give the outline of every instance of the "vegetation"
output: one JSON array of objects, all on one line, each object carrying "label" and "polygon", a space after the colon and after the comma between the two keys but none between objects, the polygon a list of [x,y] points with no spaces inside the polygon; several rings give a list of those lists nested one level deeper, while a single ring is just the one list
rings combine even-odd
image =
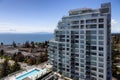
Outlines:
[{"label": "vegetation", "polygon": [[16,48],[17,47],[17,43],[16,45],[15,41],[13,41],[12,45],[14,45],[12,46]]},{"label": "vegetation", "polygon": [[1,42],[1,46],[5,45],[3,44],[5,43]]},{"label": "vegetation", "polygon": [[119,80],[120,79],[120,75],[119,77],[120,73],[120,64],[119,66],[120,60],[120,34],[113,34],[112,37],[112,72],[113,76]]},{"label": "vegetation", "polygon": [[[48,56],[47,52],[48,52],[47,50],[48,46],[48,42],[46,41],[42,43],[38,42],[36,42],[36,43],[32,41],[32,42],[27,41],[22,45],[21,46],[17,45],[13,40],[12,46],[11,44],[10,50],[13,49],[18,49],[18,52],[12,53],[13,54],[8,53],[2,48],[0,51],[0,57],[1,61],[0,66],[0,78],[4,77],[11,73],[12,73],[21,69],[19,63],[17,62],[24,62],[28,64],[29,65],[37,65],[44,62],[48,60]],[[24,55],[24,53],[22,52],[30,53],[30,55]],[[5,47],[3,43],[1,43],[1,46]],[[40,55],[35,55],[33,54],[37,53]],[[12,61],[14,62],[14,64],[9,62]],[[3,59],[4,61],[4,62],[2,61]]]},{"label": "vegetation", "polygon": [[6,59],[3,63],[0,64],[1,68],[0,69],[0,78],[7,76],[7,75],[16,71],[20,70],[20,66],[16,60],[12,66],[9,62],[10,61]]},{"label": "vegetation", "polygon": [[[32,65],[36,64],[36,65],[46,61],[48,60],[48,56],[47,52],[49,51],[47,51],[48,45],[48,41],[46,41],[42,43],[38,42],[40,43],[36,42],[35,44],[32,40],[32,42],[26,41],[25,44],[22,45],[22,47],[19,47],[26,50],[27,53],[27,51],[32,54],[29,56],[24,56],[22,52],[23,51],[20,51],[16,53],[15,53],[11,56],[6,55],[4,51],[5,50],[0,50],[0,56],[1,58],[10,59],[14,61],[20,62],[24,62],[28,64],[28,65]],[[44,50],[44,52],[40,53],[41,54],[37,56],[33,56],[35,52],[36,54],[37,50],[38,49]],[[13,47],[17,48],[18,47],[16,43],[14,41],[12,44]]]},{"label": "vegetation", "polygon": [[3,56],[4,54],[4,50],[2,50],[4,49],[0,50],[0,56]]}]

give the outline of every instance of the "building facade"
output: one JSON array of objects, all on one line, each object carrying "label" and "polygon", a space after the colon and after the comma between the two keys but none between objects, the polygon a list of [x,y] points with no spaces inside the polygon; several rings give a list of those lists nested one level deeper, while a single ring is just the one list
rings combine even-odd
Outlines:
[{"label": "building facade", "polygon": [[62,17],[62,20],[58,22],[57,29],[55,29],[54,35],[54,39],[50,41],[49,46],[49,52],[48,50],[49,58],[49,62],[52,66],[53,64],[53,71],[59,72],[61,75],[72,78],[74,80],[112,80],[111,61],[111,3],[103,3],[99,9],[95,9],[87,8],[78,9],[70,10],[69,12],[69,16],[66,16]]}]

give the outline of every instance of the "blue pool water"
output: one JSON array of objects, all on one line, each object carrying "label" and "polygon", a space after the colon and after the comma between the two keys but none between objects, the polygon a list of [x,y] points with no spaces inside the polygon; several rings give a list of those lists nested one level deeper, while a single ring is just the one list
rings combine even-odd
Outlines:
[{"label": "blue pool water", "polygon": [[22,80],[27,77],[36,75],[40,70],[35,69],[31,71],[21,75],[16,78],[16,80]]}]

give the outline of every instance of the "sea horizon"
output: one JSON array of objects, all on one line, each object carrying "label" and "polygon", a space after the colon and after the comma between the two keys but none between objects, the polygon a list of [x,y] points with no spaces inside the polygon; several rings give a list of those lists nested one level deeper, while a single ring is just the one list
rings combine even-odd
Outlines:
[{"label": "sea horizon", "polygon": [[0,33],[0,43],[2,43],[6,45],[13,44],[11,43],[16,42],[18,45],[18,43],[22,44],[26,42],[27,41],[32,42],[30,41],[37,42],[41,42],[48,41],[53,38],[53,33]]}]

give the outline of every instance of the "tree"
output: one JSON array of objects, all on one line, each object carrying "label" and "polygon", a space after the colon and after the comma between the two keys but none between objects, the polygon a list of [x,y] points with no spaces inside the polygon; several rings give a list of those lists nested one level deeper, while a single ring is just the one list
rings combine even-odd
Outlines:
[{"label": "tree", "polygon": [[13,73],[15,71],[16,71],[20,70],[20,66],[16,60],[12,68]]},{"label": "tree", "polygon": [[28,64],[33,65],[36,63],[36,59],[33,57],[32,56],[29,60]]},{"label": "tree", "polygon": [[0,56],[3,56],[5,54],[3,48],[0,52]]},{"label": "tree", "polygon": [[40,56],[39,55],[36,61],[36,64],[38,64],[42,62],[42,57]]},{"label": "tree", "polygon": [[49,42],[47,40],[46,42],[45,40],[45,44],[47,47]]},{"label": "tree", "polygon": [[31,45],[32,46],[30,47],[35,48],[35,44],[32,40]]},{"label": "tree", "polygon": [[12,57],[13,60],[15,60],[17,56],[15,52]]},{"label": "tree", "polygon": [[1,73],[2,71],[1,75],[2,73],[2,77],[7,76],[10,72],[9,64],[7,59],[6,59],[3,64],[3,67]]},{"label": "tree", "polygon": [[17,47],[17,46],[14,40],[12,44],[14,46],[12,47]]},{"label": "tree", "polygon": [[1,46],[5,45],[3,44],[5,43],[1,42]]},{"label": "tree", "polygon": [[17,61],[21,62],[25,60],[23,59],[25,59],[23,54],[20,52],[18,52],[16,59],[17,57]]},{"label": "tree", "polygon": [[48,60],[48,56],[47,53],[43,53],[45,54],[41,54],[41,59],[42,57],[41,62],[44,62]]},{"label": "tree", "polygon": [[25,44],[25,48],[30,48],[30,46],[29,41],[26,41]]}]

